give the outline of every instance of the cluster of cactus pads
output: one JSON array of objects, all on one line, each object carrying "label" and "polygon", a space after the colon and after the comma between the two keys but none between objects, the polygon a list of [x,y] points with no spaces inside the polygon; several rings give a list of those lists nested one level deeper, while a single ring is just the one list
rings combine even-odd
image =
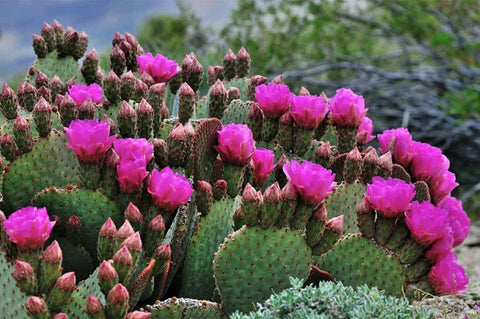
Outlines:
[{"label": "cluster of cactus pads", "polygon": [[243,47],[235,54],[229,49],[221,66],[209,66],[206,78],[210,87],[206,97],[198,95],[205,71],[193,53],[186,55],[181,66],[161,55],[146,54],[132,34],[115,34],[110,58],[111,70],[104,76],[94,49],[78,64],[88,47],[88,36],[54,22],[43,26],[41,36],[35,35],[32,42],[37,59],[16,92],[5,84],[0,95],[2,192],[0,222],[0,308],[5,318],[220,318],[238,310],[247,312],[273,294],[289,287],[289,277],[315,282],[332,279],[354,287],[365,284],[378,287],[390,295],[414,298],[463,292],[469,281],[451,249],[466,239],[470,222],[459,202],[449,194],[457,186],[447,158],[435,147],[414,141],[406,129],[388,130],[377,136],[382,154],[368,144],[374,137],[363,98],[344,88],[333,97],[311,95],[305,87],[295,96],[280,76],[269,82],[262,75],[249,76],[250,56]]}]

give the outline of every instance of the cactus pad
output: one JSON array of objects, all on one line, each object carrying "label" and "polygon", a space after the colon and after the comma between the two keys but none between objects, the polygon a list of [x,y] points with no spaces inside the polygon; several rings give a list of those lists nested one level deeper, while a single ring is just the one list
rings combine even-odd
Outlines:
[{"label": "cactus pad", "polygon": [[312,259],[311,253],[300,231],[293,230],[273,228],[264,230],[257,226],[251,227],[243,227],[227,237],[216,254],[213,267],[216,285],[226,312],[231,313],[236,310],[247,312],[253,309],[255,304],[263,301],[269,297],[273,291],[279,291],[289,287],[289,277],[306,278],[311,267]]},{"label": "cactus pad", "polygon": [[233,123],[238,124],[247,124],[248,115],[250,107],[250,102],[245,102],[241,100],[233,100],[228,106],[225,111],[223,116],[222,116],[221,120],[224,125]]},{"label": "cactus pad", "polygon": [[[122,221],[123,212],[117,207],[116,203],[98,191],[72,188],[74,189],[58,190],[54,186],[37,194],[32,200],[32,205],[40,207],[46,207],[49,213],[59,216],[61,220],[67,220],[70,216],[75,215],[79,217],[81,221],[81,226],[79,240],[80,244],[85,248],[95,263],[97,260],[97,245],[98,233],[101,227],[108,217],[118,224]],[[66,250],[63,258],[68,259],[70,254]],[[70,234],[67,229],[67,236]]]},{"label": "cactus pad", "polygon": [[191,298],[199,298],[212,297],[215,286],[213,275],[212,264],[214,254],[218,249],[219,246],[229,234],[233,232],[233,214],[240,203],[240,198],[235,199],[226,197],[221,200],[214,202],[208,215],[200,220],[197,231],[192,238],[191,244],[188,250],[182,277],[183,280],[180,295]]},{"label": "cactus pad", "polygon": [[229,88],[234,87],[238,88],[240,92],[240,99],[245,101],[247,98],[247,91],[249,80],[246,78],[234,78],[229,81],[224,82],[224,86],[228,92]]},{"label": "cactus pad", "polygon": [[[72,56],[59,57],[58,52],[55,50],[47,54],[45,58],[38,58],[32,66],[35,70],[35,71],[39,70],[45,74],[50,80],[56,75],[64,82],[69,80],[74,77],[76,77],[76,83],[81,83],[85,82],[78,63]],[[34,80],[35,76],[28,74],[27,79],[31,84],[36,85]]]},{"label": "cactus pad", "polygon": [[4,252],[0,250],[0,309],[2,318],[9,319],[28,319],[29,317],[25,308],[24,304],[28,297],[19,289],[13,276],[14,265],[8,262]]},{"label": "cactus pad", "polygon": [[92,295],[100,299],[100,301],[105,305],[105,297],[101,291],[98,281],[97,275],[98,273],[98,267],[90,276],[90,277],[78,285],[72,294],[70,298],[68,303],[64,307],[63,312],[67,313],[69,319],[88,319],[90,318],[86,312],[86,308],[89,295]]},{"label": "cactus pad", "polygon": [[358,232],[356,208],[362,199],[365,191],[365,185],[358,183],[349,184],[343,183],[338,186],[333,194],[327,198],[326,203],[327,210],[329,218],[336,217],[344,214],[344,233],[353,233]]},{"label": "cactus pad", "polygon": [[7,172],[5,173],[3,181],[3,194],[6,213],[10,213],[28,204],[33,196],[37,193],[50,186],[65,187],[70,183],[75,184],[79,182],[79,165],[74,152],[69,149],[65,146],[66,140],[63,132],[53,131],[47,139],[41,139],[36,142],[31,152],[21,156],[11,163]]},{"label": "cactus pad", "polygon": [[357,286],[364,284],[371,286],[376,286],[380,289],[384,290],[389,294],[397,296],[402,296],[403,290],[406,283],[406,278],[400,261],[395,257],[382,248],[377,246],[372,240],[365,238],[358,234],[351,234],[343,237],[328,251],[324,254],[315,258],[315,265],[319,268],[332,274],[336,280],[341,281],[346,285]]}]

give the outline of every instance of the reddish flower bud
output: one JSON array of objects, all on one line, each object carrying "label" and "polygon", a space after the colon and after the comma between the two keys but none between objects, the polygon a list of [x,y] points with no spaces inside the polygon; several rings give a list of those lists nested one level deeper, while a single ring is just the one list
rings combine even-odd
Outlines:
[{"label": "reddish flower bud", "polygon": [[73,291],[76,287],[76,279],[75,272],[64,273],[61,277],[58,278],[56,282],[56,286],[63,291]]},{"label": "reddish flower bud", "polygon": [[132,265],[133,263],[133,258],[129,250],[126,246],[123,246],[114,254],[113,259],[114,264],[127,265]]},{"label": "reddish flower bud", "polygon": [[122,242],[121,246],[126,246],[129,250],[141,252],[142,250],[142,243],[141,239],[140,234],[139,232],[135,232],[135,233],[131,235]]},{"label": "reddish flower bud", "polygon": [[127,289],[121,284],[117,284],[112,288],[108,294],[107,299],[109,303],[122,305],[129,301],[129,294]]},{"label": "reddish flower bud", "polygon": [[48,246],[42,254],[43,260],[47,263],[61,263],[63,259],[63,256],[62,251],[57,241],[55,240]]},{"label": "reddish flower bud", "polygon": [[152,219],[149,224],[149,229],[155,232],[164,232],[165,230],[165,225],[162,215],[158,215]]},{"label": "reddish flower bud", "polygon": [[155,255],[159,257],[159,259],[166,260],[171,260],[171,248],[169,243],[167,243],[160,246],[155,249]]},{"label": "reddish flower bud", "polygon": [[143,216],[138,208],[131,202],[130,202],[127,207],[124,213],[125,218],[131,223],[139,223],[139,224],[143,223]]},{"label": "reddish flower bud", "polygon": [[98,279],[104,281],[110,281],[113,279],[118,278],[118,275],[114,267],[108,262],[104,260],[100,265],[99,271],[98,274]]},{"label": "reddish flower bud", "polygon": [[122,226],[118,229],[117,236],[120,238],[127,238],[132,235],[133,235],[135,231],[128,220],[125,220]]},{"label": "reddish flower bud", "polygon": [[340,216],[332,218],[326,222],[325,227],[334,232],[339,234],[343,232],[344,221],[344,217],[345,216],[341,215]]},{"label": "reddish flower bud", "polygon": [[126,319],[150,319],[151,317],[151,313],[142,311],[133,311],[135,312],[128,313]]},{"label": "reddish flower bud", "polygon": [[103,313],[103,306],[101,302],[96,296],[90,295],[89,296],[87,302],[87,313],[90,315],[94,315],[98,314]]},{"label": "reddish flower bud", "polygon": [[20,260],[16,260],[14,269],[13,274],[13,278],[17,281],[21,281],[28,280],[32,276],[34,275],[34,271],[32,267],[29,263]]},{"label": "reddish flower bud", "polygon": [[45,302],[42,298],[34,296],[30,297],[29,297],[25,303],[25,306],[27,310],[27,314],[33,317],[38,317],[42,314],[46,314],[48,312],[46,303]]},{"label": "reddish flower bud", "polygon": [[296,201],[298,198],[298,193],[293,183],[289,181],[289,182],[285,183],[287,184],[283,187],[282,192],[282,197],[287,200],[289,200]]},{"label": "reddish flower bud", "polygon": [[105,223],[102,226],[99,232],[99,237],[113,238],[117,236],[117,229],[112,219],[109,217]]}]

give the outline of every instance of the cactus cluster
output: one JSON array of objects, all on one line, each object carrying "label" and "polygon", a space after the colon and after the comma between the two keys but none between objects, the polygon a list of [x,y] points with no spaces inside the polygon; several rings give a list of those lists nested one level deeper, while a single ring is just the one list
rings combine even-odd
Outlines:
[{"label": "cactus cluster", "polygon": [[[250,57],[245,49],[227,52],[222,65],[209,67],[206,76],[210,88],[206,97],[198,96],[205,70],[193,53],[187,54],[180,66],[161,55],[146,54],[132,34],[114,34],[110,69],[104,78],[94,49],[84,58],[82,67],[76,62],[88,49],[88,37],[56,22],[44,25],[40,36],[34,36],[33,46],[38,58],[16,93],[4,83],[0,99],[2,118],[0,143],[2,174],[2,196],[0,220],[0,307],[8,318],[218,318],[239,311],[249,312],[273,293],[290,287],[290,276],[314,282],[333,279],[352,286],[373,285],[391,295],[419,298],[427,294],[449,294],[463,291],[469,281],[451,249],[465,240],[470,222],[459,201],[449,195],[456,184],[445,156],[436,148],[412,140],[406,129],[389,130],[378,136],[382,154],[368,144],[374,137],[363,98],[347,89],[340,89],[333,98],[312,95],[304,88],[294,95],[280,76],[267,83],[267,78],[259,75],[249,77]],[[174,102],[168,103],[168,91],[175,95]]]}]

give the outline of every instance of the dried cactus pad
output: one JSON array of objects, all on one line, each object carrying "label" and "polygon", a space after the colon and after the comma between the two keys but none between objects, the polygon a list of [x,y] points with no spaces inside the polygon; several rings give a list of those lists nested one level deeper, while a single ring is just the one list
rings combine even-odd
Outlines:
[{"label": "dried cactus pad", "polygon": [[213,263],[213,267],[216,285],[226,312],[231,313],[236,310],[247,312],[253,310],[256,303],[267,299],[274,291],[278,292],[289,287],[289,277],[304,278],[308,276],[312,261],[311,252],[300,231],[274,227],[265,230],[257,226],[251,227],[245,226],[228,236],[220,246]]}]

